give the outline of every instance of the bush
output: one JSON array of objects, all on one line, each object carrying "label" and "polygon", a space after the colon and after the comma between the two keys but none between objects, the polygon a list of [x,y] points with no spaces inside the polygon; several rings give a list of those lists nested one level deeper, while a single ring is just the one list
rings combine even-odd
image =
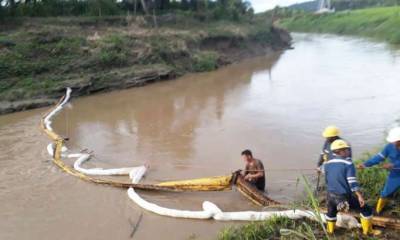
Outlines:
[{"label": "bush", "polygon": [[395,31],[397,32],[394,32],[390,38],[390,43],[395,44],[400,44],[400,31]]},{"label": "bush", "polygon": [[123,66],[127,64],[128,58],[126,54],[121,52],[111,50],[103,49],[102,49],[99,56],[100,64],[104,66],[105,67],[119,66]]},{"label": "bush", "polygon": [[[371,206],[375,206],[386,181],[388,175],[388,171],[378,167],[379,166],[368,168],[361,170],[357,170],[357,177],[363,193],[364,197]],[[388,208],[388,213],[393,214],[400,215],[400,206],[396,205]],[[394,194],[393,198],[395,202],[400,202],[400,191]],[[371,154],[366,154],[366,157],[362,159],[356,161],[356,163],[360,163],[372,156]]]},{"label": "bush", "polygon": [[198,72],[210,71],[214,70],[218,67],[217,62],[218,58],[218,54],[216,52],[212,52],[208,51],[206,52],[201,52],[199,53],[194,56],[194,60],[193,69]]},{"label": "bush", "polygon": [[106,67],[119,66],[123,66],[127,64],[128,60],[128,56],[126,50],[129,49],[130,40],[127,36],[115,35],[110,35],[102,39],[101,45],[101,49],[99,55],[99,61],[102,66]]},{"label": "bush", "polygon": [[256,41],[259,42],[267,43],[271,41],[272,36],[271,32],[269,28],[265,29],[264,29],[257,31],[256,30],[253,34],[252,32],[251,38]]},{"label": "bush", "polygon": [[[15,4],[4,4],[4,1],[0,1],[0,19],[8,17],[25,16],[35,17],[64,16],[106,16],[124,14],[129,11],[131,12],[136,11],[141,14],[145,13],[140,0],[135,7],[134,1],[98,0],[48,0],[44,1],[11,1]],[[150,13],[153,7],[157,14],[170,12],[181,11],[191,14],[197,14],[200,19],[205,19],[212,15],[213,11],[217,11],[216,19],[231,19],[229,20],[241,19],[254,14],[249,1],[237,0],[226,0],[222,1],[208,0],[200,1],[152,1],[156,4],[151,4],[151,0],[147,2]]]}]

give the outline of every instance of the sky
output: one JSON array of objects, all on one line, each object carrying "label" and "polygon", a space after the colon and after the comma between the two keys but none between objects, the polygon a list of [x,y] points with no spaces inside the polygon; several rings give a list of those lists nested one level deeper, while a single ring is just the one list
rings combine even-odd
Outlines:
[{"label": "sky", "polygon": [[251,3],[256,12],[262,12],[266,10],[274,8],[276,6],[287,6],[293,4],[308,1],[310,0],[249,0]]}]

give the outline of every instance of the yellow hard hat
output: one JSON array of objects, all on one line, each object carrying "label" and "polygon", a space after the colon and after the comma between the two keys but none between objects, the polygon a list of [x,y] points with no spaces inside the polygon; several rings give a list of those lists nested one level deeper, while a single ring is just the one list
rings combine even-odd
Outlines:
[{"label": "yellow hard hat", "polygon": [[339,136],[340,132],[340,130],[335,126],[331,125],[331,126],[326,127],[323,132],[322,135],[325,138],[334,137]]},{"label": "yellow hard hat", "polygon": [[347,148],[351,147],[343,140],[339,139],[337,140],[336,140],[331,144],[330,149],[333,151],[341,149]]}]

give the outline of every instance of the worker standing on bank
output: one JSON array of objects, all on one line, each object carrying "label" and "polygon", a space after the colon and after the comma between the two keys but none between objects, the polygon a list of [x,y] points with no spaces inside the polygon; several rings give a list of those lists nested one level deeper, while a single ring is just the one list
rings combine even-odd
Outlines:
[{"label": "worker standing on bank", "polygon": [[[336,140],[341,139],[340,134],[340,130],[335,126],[332,125],[325,128],[322,134],[322,136],[326,139],[321,152],[318,162],[318,167],[320,167],[323,163],[332,158],[332,152],[330,148],[331,144]],[[350,158],[352,157],[351,148],[350,149]]]},{"label": "worker standing on bank", "polygon": [[251,151],[249,150],[243,150],[241,154],[243,161],[244,159],[245,165],[245,169],[243,173],[244,179],[251,184],[261,191],[264,191],[265,187],[265,172],[263,164],[259,159],[254,158]]},{"label": "worker standing on bank", "polygon": [[338,211],[347,211],[350,209],[360,211],[362,229],[364,235],[372,234],[376,235],[380,234],[380,231],[372,229],[372,224],[371,220],[372,216],[372,210],[366,203],[360,191],[360,188],[357,180],[355,167],[350,156],[350,147],[344,140],[338,139],[331,143],[330,149],[332,152],[332,158],[325,162],[322,166],[322,170],[325,174],[325,178],[327,187],[327,205],[328,211],[326,215],[327,225],[327,232],[332,235],[334,232]]},{"label": "worker standing on bank", "polygon": [[382,168],[386,169],[390,171],[383,189],[378,200],[376,207],[376,213],[379,214],[381,213],[388,200],[400,187],[400,126],[395,128],[391,129],[386,139],[388,143],[383,149],[383,150],[364,163],[357,166],[360,168],[370,167],[382,163],[388,158],[389,162],[383,163]]}]

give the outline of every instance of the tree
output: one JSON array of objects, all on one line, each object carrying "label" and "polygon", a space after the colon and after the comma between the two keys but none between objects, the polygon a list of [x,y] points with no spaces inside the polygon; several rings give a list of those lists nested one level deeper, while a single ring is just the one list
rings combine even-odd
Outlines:
[{"label": "tree", "polygon": [[[194,14],[196,18],[205,19],[212,17],[216,19],[232,19],[239,20],[245,16],[253,15],[250,3],[244,0],[0,0],[0,16],[40,16],[44,17],[49,16],[76,16],[80,15],[99,16],[124,14],[128,11],[142,13],[149,16],[179,9]],[[384,0],[387,1],[400,1],[400,0]]]}]

